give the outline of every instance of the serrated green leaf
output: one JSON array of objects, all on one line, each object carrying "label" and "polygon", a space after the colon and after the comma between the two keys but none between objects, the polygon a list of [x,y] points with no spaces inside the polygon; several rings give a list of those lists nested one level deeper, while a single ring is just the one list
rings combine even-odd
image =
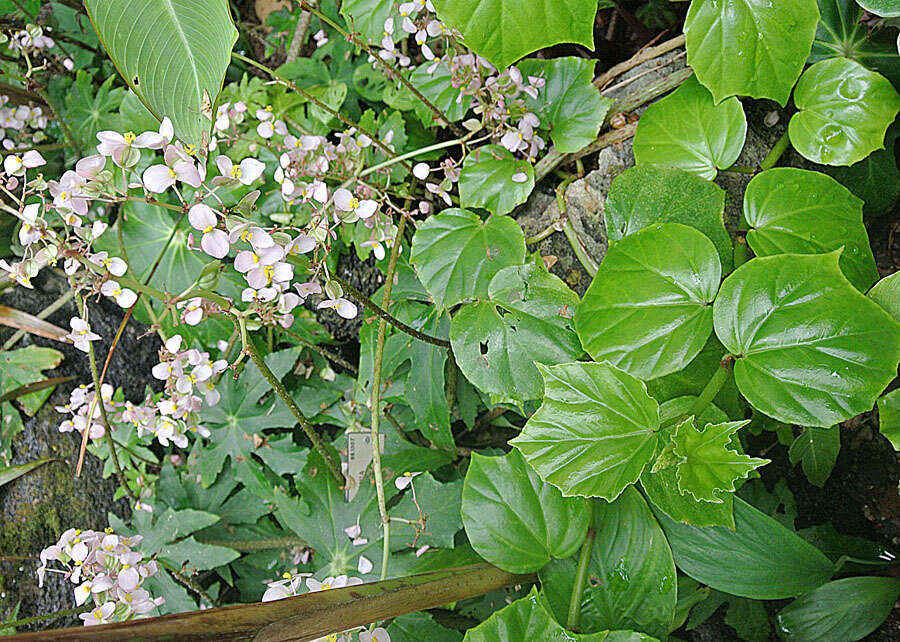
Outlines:
[{"label": "serrated green leaf", "polygon": [[[662,511],[675,521],[696,526],[722,526],[734,529],[733,509],[733,493],[718,491],[714,493],[721,502],[698,501],[694,496],[679,488],[675,465],[654,472],[651,467],[645,468],[640,478],[641,485],[648,499],[654,507]],[[660,417],[662,423],[687,414],[697,397],[684,396],[671,399],[660,405]],[[698,417],[699,421],[725,423],[729,419],[723,411],[711,403]],[[676,426],[670,425],[660,429],[660,442],[671,446],[671,436]]]},{"label": "serrated green leaf", "polygon": [[581,498],[563,497],[558,489],[542,481],[516,450],[502,457],[485,457],[473,452],[462,493],[462,518],[471,546],[488,562],[510,572],[523,573],[538,571],[553,558],[568,558],[576,552],[584,540],[591,517],[588,502]]},{"label": "serrated green leaf", "polygon": [[554,620],[544,606],[535,587],[529,594],[496,612],[480,624],[468,630],[464,638],[464,642],[521,642],[525,640],[569,642],[656,642],[655,638],[638,633],[620,631],[579,634],[568,632]]},{"label": "serrated green leaf", "polygon": [[733,433],[748,424],[749,420],[713,424],[707,423],[702,431],[695,426],[694,418],[690,417],[677,426],[673,435],[674,453],[680,461],[676,464],[676,475],[680,489],[688,492],[698,500],[721,503],[721,497],[716,491],[732,492],[736,490],[735,482],[740,479],[744,479],[757,468],[771,461],[766,459],[753,458],[729,448]]},{"label": "serrated green leaf", "polygon": [[852,577],[829,582],[802,596],[780,611],[776,616],[777,626],[782,638],[791,642],[818,642],[822,640],[860,640],[876,629],[890,613],[900,591],[900,580],[888,577]]},{"label": "serrated green leaf", "polygon": [[419,279],[436,304],[444,309],[468,299],[487,296],[489,284],[494,275],[504,267],[523,263],[525,254],[524,235],[518,224],[511,218],[504,216],[494,216],[484,222],[472,212],[453,208],[430,217],[417,229],[412,241],[411,260],[416,267]]},{"label": "serrated green leaf", "polygon": [[850,165],[861,160],[877,149],[883,149],[886,131],[900,110],[900,97],[886,78],[867,69],[857,62],[844,58],[834,58],[818,62],[805,71],[794,91],[794,101],[799,111],[791,119],[789,126],[790,141],[796,150],[807,159],[827,165]]},{"label": "serrated green leaf", "polygon": [[562,491],[564,496],[596,496],[612,501],[629,485],[636,481],[656,450],[659,421],[658,405],[647,393],[643,383],[608,363],[588,363],[578,362],[553,366],[539,366],[544,382],[544,399],[540,408],[529,420],[520,435],[511,441],[544,481],[551,483]]},{"label": "serrated green leaf", "polygon": [[617,241],[644,228],[660,223],[678,223],[692,227],[704,233],[716,246],[722,266],[727,273],[731,271],[733,259],[732,241],[723,223],[726,192],[713,183],[681,170],[653,165],[642,165],[628,169],[613,180],[603,209],[607,232],[610,240]]},{"label": "serrated green leaf", "polygon": [[415,502],[411,493],[405,494],[398,504],[390,510],[390,515],[413,521],[425,519],[424,529],[418,525],[414,528],[407,524],[399,522],[392,522],[392,536],[391,543],[394,551],[409,547],[416,548],[426,545],[435,548],[453,549],[455,534],[464,527],[460,513],[463,489],[463,480],[459,479],[445,483],[437,482],[431,474],[425,473],[414,478]]},{"label": "serrated green leaf", "polygon": [[536,99],[525,95],[526,106],[541,119],[541,128],[549,128],[551,138],[557,151],[567,153],[576,152],[590,143],[595,139],[608,110],[613,101],[600,95],[599,89],[593,85],[595,61],[576,57],[562,57],[549,60],[527,59],[516,65],[523,75],[544,78],[545,82]]},{"label": "serrated green leaf", "polygon": [[496,274],[489,285],[488,301],[466,305],[454,314],[450,329],[450,337],[458,367],[470,382],[482,391],[523,401],[540,397],[542,388],[536,362],[550,365],[577,359],[583,352],[570,320],[579,299],[562,280],[533,264],[507,267]]},{"label": "serrated green leaf", "polygon": [[830,475],[836,461],[840,448],[840,427],[836,425],[828,428],[807,427],[795,440],[789,448],[789,459],[792,464],[800,463],[807,478],[814,485],[822,487]]},{"label": "serrated green leaf", "polygon": [[[675,564],[664,534],[640,493],[634,488],[628,488],[612,504],[595,500],[593,527],[596,533],[588,568],[589,580],[581,596],[581,629],[586,632],[597,632],[606,629],[635,629],[663,638],[667,635],[674,615],[677,598]],[[574,582],[575,560],[552,561],[540,574],[542,588],[552,611],[558,621],[565,621]]]},{"label": "serrated green leaf", "polygon": [[891,443],[895,450],[900,451],[900,389],[897,389],[877,399],[877,404],[879,416],[879,430]]},{"label": "serrated green leaf", "polygon": [[839,263],[846,277],[861,291],[865,292],[879,276],[863,219],[862,202],[847,189],[827,175],[817,172],[793,168],[773,168],[754,176],[747,186],[744,197],[743,213],[751,229],[747,234],[747,241],[757,257],[786,253],[809,254],[821,254],[844,248]]},{"label": "serrated green leaf", "polygon": [[541,2],[520,2],[516,0],[434,0],[439,18],[462,33],[466,45],[480,55],[485,57],[501,70],[527,54],[558,43],[567,42],[582,44],[589,49],[593,49],[593,27],[597,6],[597,0],[557,0],[551,3]]},{"label": "serrated green leaf", "polygon": [[716,249],[708,237],[694,229],[674,222],[654,225],[627,236],[610,247],[575,313],[575,326],[584,347],[595,360],[608,360],[635,377],[651,379],[681,370],[702,350],[712,332],[712,307],[721,277],[721,267]]},{"label": "serrated green leaf", "polygon": [[100,39],[124,80],[158,119],[168,116],[172,121],[176,136],[187,144],[200,145],[204,134],[208,137],[212,122],[203,112],[212,108],[222,87],[232,48],[238,36],[226,1],[174,0],[137,3],[130,0],[86,0],[85,5]]},{"label": "serrated green leaf", "polygon": [[670,95],[649,106],[639,120],[633,147],[637,164],[655,164],[679,168],[709,180],[715,179],[718,169],[728,168],[736,161],[742,149],[746,135],[747,124],[741,104],[736,98],[729,98],[716,105],[710,92],[699,83],[695,77],[691,77]]},{"label": "serrated green leaf", "polygon": [[[486,145],[478,148],[467,157],[462,166],[458,186],[461,206],[484,208],[495,214],[505,214],[513,210],[515,206],[525,202],[534,187],[534,171],[532,165],[524,160],[518,159],[506,149],[498,145]],[[524,180],[514,179],[518,176]]]},{"label": "serrated green leaf", "polygon": [[828,427],[870,409],[881,392],[895,376],[900,353],[900,326],[876,304],[858,292],[842,274],[838,265],[839,256],[837,252],[820,255],[781,255],[754,259],[737,270],[725,280],[714,305],[714,323],[717,337],[735,358],[734,373],[737,386],[754,408],[780,421],[808,426]]},{"label": "serrated green leaf", "polygon": [[900,322],[900,271],[885,277],[875,284],[868,293],[867,296],[879,305],[893,317],[896,321]]},{"label": "serrated green leaf", "polygon": [[[254,436],[262,437],[262,430],[268,428],[290,428],[296,423],[296,419],[279,398],[269,396],[263,404],[258,402],[269,390],[269,385],[255,365],[249,362],[236,382],[232,376],[223,377],[217,386],[221,396],[219,403],[212,407],[204,407],[202,417],[203,423],[211,432],[208,442],[196,459],[196,470],[200,475],[202,484],[207,487],[214,482],[228,459],[232,460],[232,466],[242,468],[252,464],[252,455],[256,447]],[[298,349],[289,349],[267,355],[264,360],[276,377],[281,378],[287,373],[297,358]]]},{"label": "serrated green leaf", "polygon": [[689,7],[684,28],[689,65],[712,94],[717,103],[730,96],[744,95],[756,98],[772,98],[784,107],[809,55],[815,34],[818,18],[816,7],[811,0],[783,0],[777,4],[748,0],[694,0]]},{"label": "serrated green leaf", "polygon": [[676,523],[660,511],[656,511],[657,518],[664,529],[676,563],[680,570],[696,580],[729,594],[755,599],[781,599],[795,596],[813,589],[827,581],[832,573],[833,565],[822,553],[776,521],[736,497],[734,501],[735,530],[716,526],[704,528]]}]

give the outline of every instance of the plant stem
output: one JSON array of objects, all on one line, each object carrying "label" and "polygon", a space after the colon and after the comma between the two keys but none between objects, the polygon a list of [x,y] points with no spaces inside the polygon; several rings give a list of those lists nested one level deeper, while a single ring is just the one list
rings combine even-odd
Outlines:
[{"label": "plant stem", "polygon": [[733,356],[726,354],[722,358],[716,371],[711,377],[697,398],[685,414],[673,417],[661,424],[661,428],[677,424],[691,416],[697,417],[704,411],[721,389],[724,384],[728,379],[734,360]]},{"label": "plant stem", "polygon": [[89,605],[40,615],[7,622],[0,621],[0,627],[5,628],[14,628],[38,622],[52,621],[58,619],[68,616],[86,612],[91,609]]},{"label": "plant stem", "polygon": [[[288,63],[297,59],[305,42],[311,22],[312,14],[310,10],[304,10],[303,3],[301,3],[301,10],[303,10],[297,21],[294,33],[284,62]],[[315,5],[319,5],[319,0],[316,0]]]},{"label": "plant stem", "polygon": [[759,167],[762,172],[775,166],[778,161],[790,145],[789,132],[786,130],[782,136],[778,140],[766,156],[760,163]]},{"label": "plant stem", "polygon": [[464,137],[446,141],[410,151],[372,166],[360,172],[357,178],[362,178],[379,170],[397,163],[423,154],[457,145],[465,144],[469,137]]},{"label": "plant stem", "polygon": [[269,368],[259,353],[252,339],[248,335],[243,318],[231,313],[227,313],[231,318],[241,338],[244,351],[248,353],[265,379],[295,417],[315,449],[323,459],[332,474],[340,486],[344,485],[345,481],[339,464],[328,450],[320,437],[281,382]]},{"label": "plant stem", "polygon": [[579,177],[572,175],[565,179],[556,189],[556,196],[558,209],[562,223],[562,229],[576,256],[588,274],[592,277],[597,273],[599,267],[595,260],[589,255],[578,236],[567,215],[567,206],[565,196],[565,192],[571,182]]},{"label": "plant stem", "polygon": [[299,334],[289,329],[282,328],[282,331],[301,344],[316,352],[326,359],[340,366],[354,374],[358,374],[358,368],[354,365],[327,350],[321,346],[303,337]]},{"label": "plant stem", "polygon": [[346,292],[372,312],[406,334],[430,344],[446,348],[450,348],[450,342],[423,333],[400,321],[376,304],[354,287],[336,275],[332,275],[332,279],[338,282]]},{"label": "plant stem", "polygon": [[219,601],[212,598],[207,591],[188,577],[184,575],[177,569],[163,560],[156,558],[156,562],[171,573],[174,579],[187,588],[195,592],[208,601],[210,605],[216,607],[220,606]]},{"label": "plant stem", "polygon": [[748,257],[748,247],[745,235],[739,232],[735,239],[734,245],[733,258],[734,269],[736,269],[745,263]]},{"label": "plant stem", "polygon": [[740,165],[733,165],[720,171],[747,174],[755,174],[757,170],[752,167]]},{"label": "plant stem", "polygon": [[295,547],[306,547],[307,543],[299,538],[291,537],[277,537],[265,539],[253,540],[244,540],[240,539],[236,540],[206,539],[201,537],[197,540],[204,544],[229,548],[239,552],[254,552]]},{"label": "plant stem", "polygon": [[593,512],[594,500],[590,500],[590,521],[586,536],[581,550],[569,605],[566,628],[573,631],[578,630],[581,611],[581,598],[586,585],[595,535],[595,528]]},{"label": "plant stem", "polygon": [[685,36],[681,35],[653,47],[647,47],[641,50],[629,59],[616,65],[596,78],[593,82],[598,88],[603,89],[614,79],[620,75],[644,62],[651,60],[665,53],[681,46],[685,43]]},{"label": "plant stem", "polygon": [[[339,120],[349,127],[354,128],[371,139],[373,143],[391,158],[395,157],[396,153],[384,144],[377,135],[369,132],[320,100],[274,70],[248,57],[232,52],[231,56],[236,59],[259,69],[274,78],[302,96],[310,102]],[[409,170],[409,163],[403,163]]]},{"label": "plant stem", "polygon": [[[383,527],[383,546],[380,579],[386,580],[390,554],[390,523],[387,513],[381,457],[380,425],[381,377],[387,322],[385,318],[381,318],[378,327],[374,358],[371,394],[371,436],[373,447],[373,465],[378,505]],[[396,234],[396,241],[392,247],[383,293],[382,306],[386,311],[390,306],[394,276],[407,220],[406,216],[401,215]]]},{"label": "plant stem", "polygon": [[332,27],[348,41],[358,46],[371,56],[374,61],[385,70],[387,77],[397,79],[430,110],[440,125],[447,125],[456,135],[461,137],[465,135],[464,130],[450,120],[448,116],[426,97],[403,75],[396,70],[365,42],[359,38],[345,30],[308,2],[301,0],[300,4],[301,8],[316,16],[323,22]]}]

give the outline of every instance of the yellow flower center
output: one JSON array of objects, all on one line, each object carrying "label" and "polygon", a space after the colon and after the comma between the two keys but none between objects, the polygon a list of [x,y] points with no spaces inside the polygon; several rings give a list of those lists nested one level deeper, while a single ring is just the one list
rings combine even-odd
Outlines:
[{"label": "yellow flower center", "polygon": [[130,145],[135,141],[136,137],[136,136],[133,132],[129,131],[123,134],[124,141],[125,139],[126,144]]},{"label": "yellow flower center", "polygon": [[196,146],[188,144],[184,146],[184,150],[187,155],[192,156],[197,153],[196,152],[197,150]]},{"label": "yellow flower center", "polygon": [[234,178],[238,179],[242,176],[242,171],[239,166],[233,166],[230,171],[230,174],[232,178]]},{"label": "yellow flower center", "polygon": [[171,178],[176,178],[177,176],[176,172],[171,168],[169,168],[168,171]]},{"label": "yellow flower center", "polygon": [[213,226],[211,225],[209,225],[202,230],[204,234],[211,232],[213,230]]},{"label": "yellow flower center", "polygon": [[351,208],[351,209],[355,209],[359,207],[359,200],[356,198],[351,198],[349,204]]}]

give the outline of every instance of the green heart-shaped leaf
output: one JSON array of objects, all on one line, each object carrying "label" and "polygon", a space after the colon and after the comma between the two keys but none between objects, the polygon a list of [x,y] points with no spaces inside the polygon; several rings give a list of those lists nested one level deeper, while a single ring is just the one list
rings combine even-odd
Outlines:
[{"label": "green heart-shaped leaf", "polygon": [[900,388],[893,391],[879,398],[877,402],[879,421],[879,430],[891,443],[895,450],[900,451]]},{"label": "green heart-shaped leaf", "polygon": [[562,42],[578,43],[593,50],[593,27],[597,6],[597,0],[556,0],[552,3],[536,2],[523,2],[519,0],[433,0],[440,19],[461,32],[467,46],[502,70],[526,54]]},{"label": "green heart-shaped leaf", "polygon": [[834,570],[831,561],[820,551],[772,518],[764,514],[739,498],[734,497],[735,530],[716,526],[704,528],[676,523],[659,510],[656,515],[664,530],[678,568],[692,578],[713,588],[730,594],[753,599],[782,599],[810,591],[828,580]]},{"label": "green heart-shaped leaf", "polygon": [[704,430],[697,429],[693,416],[676,426],[673,438],[673,454],[679,460],[675,467],[679,489],[688,492],[697,500],[719,503],[723,501],[719,492],[732,492],[736,490],[735,482],[746,477],[754,470],[771,460],[750,457],[729,447],[733,435],[750,420],[714,424],[706,423]]},{"label": "green heart-shaped leaf", "polygon": [[791,463],[795,465],[800,461],[803,470],[809,481],[816,486],[822,487],[830,475],[840,450],[840,427],[836,425],[828,428],[807,427],[794,441],[789,447],[789,458]]},{"label": "green heart-shaped leaf", "polygon": [[747,234],[747,241],[757,256],[767,256],[786,253],[809,254],[821,254],[844,248],[840,260],[841,268],[848,279],[861,291],[866,291],[879,276],[863,219],[862,202],[838,182],[823,173],[793,168],[774,168],[756,175],[748,184],[745,192],[743,210],[746,221],[752,229]]},{"label": "green heart-shaped leaf", "polygon": [[827,427],[870,409],[878,395],[895,376],[900,355],[900,326],[881,308],[856,290],[843,275],[838,267],[839,253],[820,255],[781,255],[754,259],[737,270],[725,280],[714,305],[714,324],[717,337],[736,359],[734,367],[735,380],[741,392],[756,409],[782,422],[811,426]]},{"label": "green heart-shaped leaf", "polygon": [[852,60],[844,58],[834,58],[818,62],[805,71],[794,91],[794,102],[800,111],[793,116],[789,124],[790,141],[796,150],[806,158],[815,162],[830,165],[850,165],[864,158],[874,151],[883,148],[886,131],[900,110],[900,97],[887,79]]},{"label": "green heart-shaped leaf", "polygon": [[815,34],[819,16],[815,4],[810,0],[781,0],[778,4],[740,0],[694,0],[690,5],[684,26],[688,63],[702,83],[710,90],[717,103],[730,96],[743,95],[759,98],[772,98],[784,106],[809,54]]},{"label": "green heart-shaped leaf", "polygon": [[900,580],[889,577],[852,577],[829,582],[802,596],[780,611],[775,618],[784,638],[793,642],[818,642],[822,640],[859,640],[871,633],[888,617],[900,592]]},{"label": "green heart-shaped leaf", "polygon": [[486,209],[495,214],[505,214],[513,210],[516,205],[525,202],[534,187],[534,171],[532,165],[524,160],[518,159],[506,149],[498,145],[485,145],[475,150],[464,161],[459,180],[460,206],[465,207],[477,207]]},{"label": "green heart-shaped leaf", "polygon": [[745,141],[747,124],[741,103],[735,98],[729,98],[716,105],[710,92],[699,83],[695,77],[690,77],[673,93],[648,107],[638,123],[633,146],[636,164],[649,163],[679,168],[709,180],[715,179],[718,170],[730,167],[738,157]]},{"label": "green heart-shaped leaf", "polygon": [[212,121],[203,112],[210,113],[221,89],[233,46],[238,35],[230,14],[228,3],[223,0],[200,2],[193,0],[166,0],[158,2],[134,2],[130,0],[86,0],[85,5],[100,39],[124,81],[158,119],[168,116],[172,121],[176,136],[186,144],[201,145],[209,137]]},{"label": "green heart-shaped leaf", "polygon": [[567,153],[576,152],[594,140],[610,106],[613,101],[600,95],[599,89],[593,85],[595,61],[574,57],[567,57],[548,60],[526,59],[517,66],[525,76],[540,76],[546,81],[536,99],[525,95],[526,106],[541,119],[541,128],[550,128],[550,136],[557,151]]},{"label": "green heart-shaped leaf", "polygon": [[[581,631],[595,632],[607,629],[635,629],[665,639],[674,615],[676,600],[676,575],[673,557],[662,530],[641,494],[634,488],[629,488],[611,504],[595,500],[594,528],[596,533],[588,569],[589,577],[600,579],[587,582],[581,597]],[[574,583],[575,560],[552,561],[540,574],[543,592],[552,611],[560,621],[565,621]]]},{"label": "green heart-shaped leaf", "polygon": [[654,165],[642,165],[628,169],[613,180],[604,207],[604,214],[607,232],[610,240],[616,241],[653,224],[670,222],[683,224],[703,232],[715,244],[722,265],[726,272],[731,270],[733,258],[732,240],[723,223],[725,192],[715,184],[685,171]]},{"label": "green heart-shaped leaf", "polygon": [[566,558],[572,556],[582,544],[588,528],[591,514],[588,502],[582,498],[563,497],[557,488],[542,481],[517,450],[513,450],[504,457],[486,457],[474,453],[466,475],[462,495],[462,516],[467,535],[472,546],[485,560],[509,572],[524,573],[537,571],[549,562],[551,558]]},{"label": "green heart-shaped leaf", "polygon": [[896,320],[900,323],[900,272],[896,272],[879,281],[872,287],[867,296],[874,301],[890,314]]},{"label": "green heart-shaped leaf", "polygon": [[626,237],[610,247],[575,314],[575,328],[587,352],[596,360],[607,360],[635,377],[650,379],[681,370],[702,350],[712,330],[712,307],[721,277],[721,267],[716,249],[707,236],[692,228],[674,222],[649,227]]},{"label": "green heart-shaped leaf", "polygon": [[529,420],[519,436],[509,442],[521,451],[525,458],[544,480],[559,488],[565,495],[597,496],[612,501],[629,485],[636,481],[656,450],[659,415],[658,404],[647,393],[643,383],[608,363],[589,363],[578,362],[552,366],[538,366],[544,380],[544,399],[540,408]]},{"label": "green heart-shaped leaf", "polygon": [[449,307],[464,300],[485,296],[492,277],[504,267],[523,263],[525,254],[524,235],[519,225],[510,217],[494,216],[484,222],[474,213],[454,207],[429,218],[417,229],[412,241],[411,258],[416,267],[418,278],[439,307]]},{"label": "green heart-shaped leaf", "polygon": [[450,337],[458,367],[470,382],[482,391],[523,401],[540,397],[542,389],[540,375],[534,363],[551,365],[576,359],[584,353],[574,331],[572,318],[579,299],[562,280],[533,264],[507,267],[496,274],[490,283],[487,301],[466,305],[453,315],[450,330]]}]

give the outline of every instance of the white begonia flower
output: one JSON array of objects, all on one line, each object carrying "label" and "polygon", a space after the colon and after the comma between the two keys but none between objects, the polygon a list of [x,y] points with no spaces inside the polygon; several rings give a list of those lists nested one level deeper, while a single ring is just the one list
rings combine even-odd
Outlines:
[{"label": "white begonia flower", "polygon": [[202,183],[200,172],[194,162],[185,154],[179,151],[175,145],[168,145],[164,154],[165,164],[152,165],[145,170],[142,176],[142,181],[146,189],[153,193],[162,193],[179,181],[198,189]]},{"label": "white begonia flower", "polygon": [[511,177],[511,181],[515,183],[525,183],[528,178],[526,172],[515,172]]},{"label": "white begonia flower", "polygon": [[200,244],[202,250],[207,254],[218,259],[224,258],[228,253],[230,247],[228,235],[225,231],[215,228],[218,221],[214,210],[206,204],[198,203],[191,207],[188,213],[189,222],[193,228],[203,233]]},{"label": "white begonia flower", "polygon": [[87,613],[83,613],[79,614],[79,618],[83,621],[85,626],[91,626],[104,624],[108,623],[115,610],[115,602],[109,601]]},{"label": "white begonia flower", "polygon": [[339,188],[334,194],[334,204],[337,209],[345,212],[349,212],[356,215],[361,219],[366,219],[373,215],[377,209],[377,201],[366,199],[361,200],[357,198],[348,190],[344,188]]},{"label": "white begonia flower", "polygon": [[317,309],[330,308],[335,310],[338,314],[340,316],[346,319],[352,319],[356,317],[358,312],[357,306],[345,298],[340,297],[335,299],[327,299],[322,301],[317,305]]},{"label": "white begonia flower", "polygon": [[121,308],[129,308],[137,301],[137,295],[130,289],[121,287],[116,281],[108,280],[101,285],[101,293],[106,296],[113,298]]},{"label": "white begonia flower", "polygon": [[421,474],[421,472],[406,472],[401,475],[395,479],[395,487],[399,490],[404,490],[412,484],[414,477],[415,477]]},{"label": "white begonia flower", "polygon": [[371,572],[373,568],[373,563],[369,559],[364,556],[360,555],[358,559],[358,572],[363,575],[367,574]]},{"label": "white begonia flower", "polygon": [[364,630],[359,633],[359,642],[391,642],[390,636],[386,629],[382,627],[377,627],[370,632]]},{"label": "white begonia flower", "polygon": [[40,153],[34,150],[28,150],[21,156],[14,154],[7,155],[4,160],[3,166],[6,173],[12,176],[24,176],[26,170],[46,164],[45,160]]},{"label": "white begonia flower", "polygon": [[37,223],[41,208],[41,203],[34,203],[25,206],[20,214],[23,221],[19,231],[19,242],[26,247],[38,240],[42,237],[42,232]]},{"label": "white begonia flower", "polygon": [[98,252],[88,257],[88,260],[95,265],[106,269],[115,276],[123,276],[127,271],[127,265],[124,260],[118,257],[110,257],[107,252]]},{"label": "white begonia flower", "polygon": [[413,173],[415,177],[421,180],[424,180],[429,176],[430,168],[428,164],[424,162],[421,162],[416,164],[413,168]]},{"label": "white begonia flower", "polygon": [[90,325],[84,320],[77,316],[70,319],[71,332],[65,338],[70,339],[76,348],[84,352],[89,352],[89,342],[100,340],[100,336],[91,331]]},{"label": "white begonia flower", "polygon": [[243,159],[239,165],[235,165],[227,156],[221,155],[216,158],[216,164],[223,178],[227,180],[236,180],[245,185],[251,185],[256,179],[260,177],[265,169],[265,164],[254,158],[250,157]]}]

